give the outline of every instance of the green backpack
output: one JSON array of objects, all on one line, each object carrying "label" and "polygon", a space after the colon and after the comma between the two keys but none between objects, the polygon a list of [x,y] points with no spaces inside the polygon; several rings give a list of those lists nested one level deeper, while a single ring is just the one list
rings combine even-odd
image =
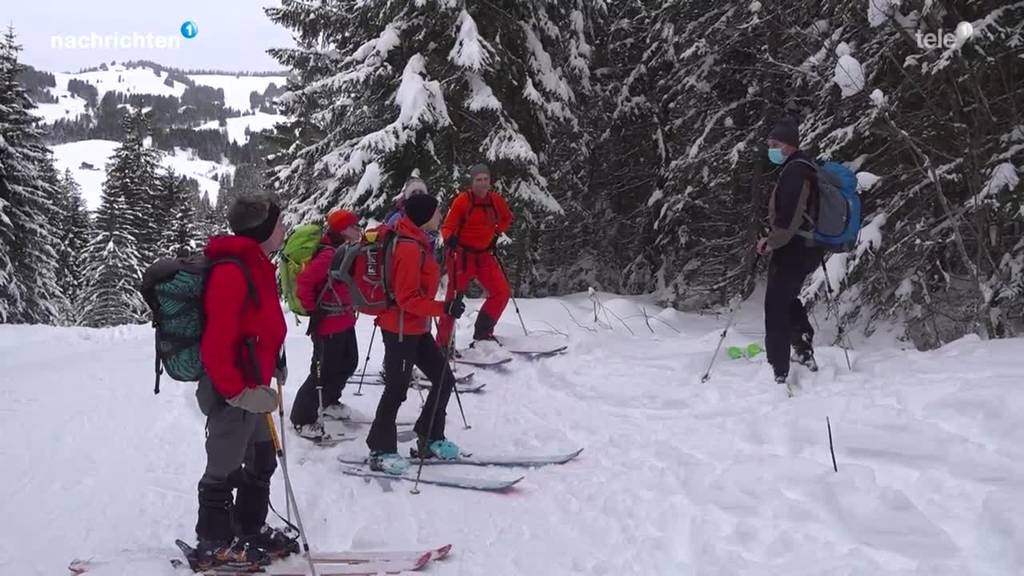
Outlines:
[{"label": "green backpack", "polygon": [[282,294],[288,304],[290,310],[295,314],[301,316],[309,316],[312,311],[305,310],[296,292],[298,275],[313,258],[320,247],[324,228],[319,224],[304,224],[295,228],[287,238],[282,253],[282,263],[279,269],[279,280]]}]

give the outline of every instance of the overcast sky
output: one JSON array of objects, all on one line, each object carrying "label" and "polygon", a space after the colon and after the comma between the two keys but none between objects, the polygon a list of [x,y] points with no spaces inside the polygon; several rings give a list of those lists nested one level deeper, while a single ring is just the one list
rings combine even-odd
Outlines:
[{"label": "overcast sky", "polygon": [[[278,5],[276,0],[95,0],[4,0],[4,24],[13,24],[19,42],[23,47],[22,62],[49,71],[75,71],[104,62],[145,59],[175,67],[257,71],[282,69],[267,53],[267,48],[293,45],[287,30],[271,23],[262,10],[263,6]],[[51,36],[87,36],[94,33],[100,35],[152,34],[180,38],[180,47],[175,49],[139,48],[117,49],[91,48],[53,48]],[[198,29],[198,35],[190,40],[181,37],[180,27],[186,21],[194,21]]]}]

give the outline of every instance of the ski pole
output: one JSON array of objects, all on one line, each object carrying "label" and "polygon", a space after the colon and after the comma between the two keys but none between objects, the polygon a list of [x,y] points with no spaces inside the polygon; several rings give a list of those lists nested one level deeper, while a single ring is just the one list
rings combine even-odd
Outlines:
[{"label": "ski pole", "polygon": [[278,437],[271,413],[266,413],[266,422],[270,432],[277,457],[281,465],[282,471],[284,477],[286,493],[286,499],[290,501],[295,511],[295,518],[303,548],[304,553],[308,562],[311,574],[314,576],[318,575],[310,550],[294,493],[288,472],[287,463],[280,438]]},{"label": "ski pole", "polygon": [[[444,362],[442,366],[442,372],[437,385],[436,395],[426,438],[429,443],[432,434],[435,420],[438,412],[446,375],[451,372],[449,365],[452,352],[452,344],[455,337],[450,337],[450,344],[447,348],[444,355]],[[416,496],[420,493],[418,487],[425,461],[425,450],[419,450],[419,463],[415,482],[413,487],[410,492]],[[452,381],[452,386],[458,402],[459,397],[453,374]],[[461,401],[459,401],[460,412],[462,410]],[[461,295],[457,295],[456,298],[461,298]],[[452,335],[454,335],[454,323]],[[465,423],[465,417],[463,412],[463,418]],[[468,430],[468,424],[466,426]]]},{"label": "ski pole", "polygon": [[[445,367],[450,369],[451,356],[456,346],[456,341],[455,337],[457,324],[456,319],[452,318],[452,329],[449,335],[449,339],[445,361]],[[452,370],[453,374],[453,389],[464,425],[467,430],[471,428],[467,421],[461,400],[461,396],[458,390],[457,382],[454,377],[454,370]],[[452,258],[453,265],[451,274],[453,283],[457,278],[457,262],[453,251]],[[458,284],[454,283],[455,290],[454,294],[456,299],[461,301],[463,297],[462,293],[458,291]]]},{"label": "ski pole", "polygon": [[[282,459],[286,458],[285,441],[286,436],[284,427],[285,423],[283,391],[283,386],[280,380],[277,380],[278,400],[278,411],[280,422],[280,434]],[[286,498],[286,510],[287,522],[291,523],[291,504],[290,500]]]},{"label": "ski pole", "polygon": [[[285,482],[286,494],[286,499],[290,500],[292,506],[295,510],[295,516],[300,538],[304,549],[305,555],[309,564],[312,576],[318,576],[301,520],[297,504],[291,484],[282,442],[278,435],[273,420],[272,410],[265,414],[265,420],[277,458],[281,466]],[[255,352],[255,341],[252,337],[245,339],[245,344],[249,353],[249,358],[253,375],[259,383],[264,382]],[[280,410],[283,399],[279,394],[278,399],[278,405]]]},{"label": "ski pole", "polygon": [[[707,368],[701,379],[701,384],[705,383],[710,379],[711,371],[713,367],[727,334],[733,323],[739,308],[739,302],[730,306],[731,311],[726,325],[722,331],[714,353],[711,358]],[[760,255],[756,254],[746,280],[744,287],[744,292],[751,281],[753,277],[760,259]]]},{"label": "ski pole", "polygon": [[361,390],[363,385],[373,344],[378,327],[375,321],[371,335],[371,339],[368,347],[366,356],[364,361],[364,365],[357,390],[354,395],[357,396],[362,396]]},{"label": "ski pole", "polygon": [[[510,297],[524,333],[524,335],[528,336],[528,331],[526,327],[515,297],[510,288]],[[498,263],[503,275],[504,275],[507,283],[508,283],[508,277],[503,264],[496,251],[492,253],[494,255],[495,259]]]}]

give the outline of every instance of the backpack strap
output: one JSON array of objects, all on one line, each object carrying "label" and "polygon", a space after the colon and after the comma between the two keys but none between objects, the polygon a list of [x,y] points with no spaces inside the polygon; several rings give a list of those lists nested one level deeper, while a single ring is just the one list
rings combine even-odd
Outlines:
[{"label": "backpack strap", "polygon": [[[812,184],[803,216],[805,220],[811,227],[809,231],[798,228],[793,234],[805,238],[809,246],[814,243],[814,231],[816,227],[816,220],[811,216],[817,204],[818,185]],[[815,162],[802,158],[795,158],[792,163],[803,164],[811,168],[813,174],[816,176],[820,168]],[[805,181],[814,182],[814,178],[805,178]],[[782,169],[783,173],[789,164]],[[780,179],[782,173],[780,171]]]}]

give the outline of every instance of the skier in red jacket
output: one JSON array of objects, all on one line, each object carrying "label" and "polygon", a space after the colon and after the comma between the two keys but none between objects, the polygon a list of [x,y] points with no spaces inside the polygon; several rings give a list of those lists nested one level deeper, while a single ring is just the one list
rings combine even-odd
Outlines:
[{"label": "skier in red jacket", "polygon": [[[514,217],[503,197],[491,188],[491,176],[489,168],[482,163],[471,168],[472,188],[459,193],[454,200],[441,228],[441,232],[446,249],[446,263],[449,277],[447,298],[452,299],[456,293],[463,293],[473,279],[478,280],[488,294],[476,318],[473,341],[494,340],[493,331],[511,296],[507,280],[494,252],[498,237],[509,229]],[[446,314],[439,322],[437,341],[440,346],[448,348],[455,320]]]},{"label": "skier in red jacket", "polygon": [[407,469],[409,462],[398,453],[396,423],[399,408],[406,398],[414,365],[433,383],[414,428],[418,439],[417,451],[425,457],[452,459],[458,456],[458,446],[445,438],[446,407],[454,384],[454,376],[441,351],[430,333],[431,319],[446,314],[458,319],[466,308],[460,297],[443,302],[435,300],[440,280],[440,267],[431,255],[431,242],[427,232],[436,229],[441,219],[437,200],[428,194],[409,197],[405,206],[405,214],[395,227],[398,235],[389,265],[392,269],[394,304],[377,318],[385,347],[385,389],[379,402],[366,442],[370,450],[370,468],[398,475]]},{"label": "skier in red jacket", "polygon": [[358,344],[354,327],[356,319],[350,295],[344,282],[329,280],[329,270],[336,248],[346,243],[359,242],[362,235],[357,214],[338,209],[329,214],[319,250],[298,275],[296,279],[296,293],[304,309],[312,311],[310,329],[313,346],[310,374],[298,391],[293,402],[290,417],[300,436],[316,440],[324,437],[323,423],[319,417],[321,410],[324,417],[337,420],[348,419],[352,411],[339,400],[347,381],[358,368]]},{"label": "skier in red jacket", "polygon": [[278,396],[269,385],[272,377],[283,378],[276,368],[287,330],[278,295],[275,266],[267,255],[282,248],[285,232],[280,220],[280,208],[272,195],[256,194],[239,197],[229,208],[228,219],[233,235],[212,237],[204,252],[210,260],[231,260],[214,265],[205,283],[204,306],[206,321],[200,345],[204,373],[195,392],[201,410],[206,416],[206,469],[198,485],[197,564],[205,568],[229,563],[255,566],[298,550],[294,541],[266,524],[271,478],[276,468],[275,452],[265,415],[278,407]]}]

